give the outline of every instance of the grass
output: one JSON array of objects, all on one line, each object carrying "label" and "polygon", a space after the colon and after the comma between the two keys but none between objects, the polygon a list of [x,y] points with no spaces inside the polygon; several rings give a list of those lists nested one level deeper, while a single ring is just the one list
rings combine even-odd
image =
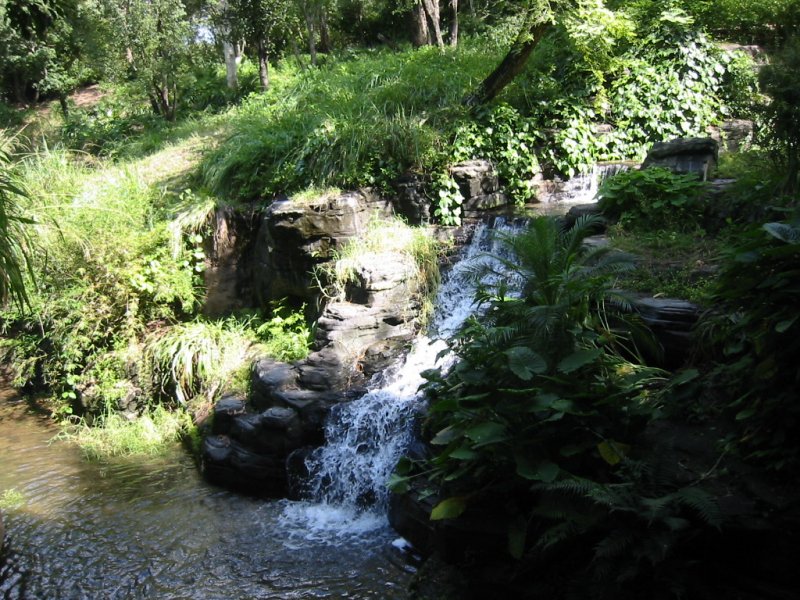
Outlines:
[{"label": "grass", "polygon": [[702,304],[707,301],[706,294],[714,278],[722,243],[719,239],[707,237],[702,231],[682,232],[664,230],[649,232],[640,231],[630,232],[619,226],[615,226],[609,229],[609,237],[612,245],[637,257],[636,268],[620,276],[619,285],[627,289],[662,297],[679,298]]},{"label": "grass", "polygon": [[497,59],[498,49],[465,43],[462,47],[441,52],[433,48],[392,52],[384,50],[361,53],[357,59],[333,61],[318,69],[301,72],[287,62],[275,71],[269,93],[251,96],[229,115],[230,134],[220,146],[208,154],[202,164],[203,182],[216,194],[230,193],[241,199],[269,198],[279,193],[290,193],[304,189],[310,185],[351,187],[380,184],[409,169],[418,169],[436,162],[438,155],[446,151],[454,128],[467,115],[459,100],[485,75],[486,67]]},{"label": "grass", "polygon": [[162,455],[172,450],[177,442],[193,428],[192,422],[187,412],[169,410],[160,405],[131,420],[117,413],[107,413],[98,417],[90,426],[86,420],[64,424],[58,437],[77,444],[88,459],[101,461],[116,457],[135,456],[155,456]]},{"label": "grass", "polygon": [[3,492],[0,496],[0,509],[6,511],[18,509],[25,504],[25,499],[23,494],[14,488],[10,488],[3,491]]}]

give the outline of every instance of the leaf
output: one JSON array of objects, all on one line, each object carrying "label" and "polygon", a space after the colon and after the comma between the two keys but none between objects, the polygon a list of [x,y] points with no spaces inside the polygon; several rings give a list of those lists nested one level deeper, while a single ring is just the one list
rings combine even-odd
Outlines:
[{"label": "leaf", "polygon": [[696,369],[686,369],[678,375],[672,379],[671,383],[674,385],[682,385],[691,381],[695,379],[699,376],[699,371]]},{"label": "leaf", "polygon": [[408,478],[394,473],[390,477],[386,485],[393,492],[398,494],[402,494],[407,493],[409,489]]},{"label": "leaf", "polygon": [[449,457],[454,458],[460,460],[471,460],[478,456],[478,452],[465,447],[459,447],[449,453]]},{"label": "leaf", "polygon": [[545,372],[547,368],[547,364],[543,358],[535,352],[528,348],[519,346],[508,349],[505,353],[508,358],[508,365],[510,370],[519,378],[524,381],[528,381],[536,374],[541,374]]},{"label": "leaf", "polygon": [[532,461],[527,457],[523,455],[515,455],[516,473],[527,480],[540,481],[547,483],[553,482],[558,476],[560,469],[557,464],[550,461]]},{"label": "leaf", "polygon": [[466,437],[475,442],[477,446],[485,445],[507,440],[507,433],[505,425],[496,422],[488,421],[471,428],[465,432]]},{"label": "leaf", "polygon": [[613,466],[621,462],[622,460],[631,449],[630,445],[612,440],[608,440],[602,442],[597,445],[598,450],[602,458],[609,464]]},{"label": "leaf", "polygon": [[775,331],[778,333],[783,333],[790,329],[795,322],[799,316],[795,316],[795,317],[781,321],[775,325]]},{"label": "leaf", "polygon": [[599,348],[594,348],[590,349],[585,349],[577,351],[563,359],[558,365],[558,371],[565,374],[569,374],[582,367],[590,363],[600,356],[603,352],[603,350]]},{"label": "leaf", "polygon": [[736,414],[735,419],[739,421],[748,419],[755,415],[758,409],[756,403],[748,408],[743,410]]},{"label": "leaf", "polygon": [[438,445],[446,445],[450,443],[459,437],[460,431],[452,426],[448,426],[437,433],[431,441],[431,444]]},{"label": "leaf", "polygon": [[430,520],[441,520],[457,518],[459,516],[466,510],[466,498],[462,496],[448,498],[438,503],[431,511]]}]

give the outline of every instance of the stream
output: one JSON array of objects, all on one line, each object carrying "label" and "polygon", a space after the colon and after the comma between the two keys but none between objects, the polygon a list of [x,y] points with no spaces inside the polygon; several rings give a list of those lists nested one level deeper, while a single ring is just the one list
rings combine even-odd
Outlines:
[{"label": "stream", "polygon": [[0,389],[0,502],[7,505],[10,498],[21,496],[19,505],[1,508],[6,531],[4,550],[0,554],[0,598],[7,600],[200,599],[403,598],[412,571],[401,552],[391,544],[398,536],[385,524],[369,527],[368,533],[332,531],[327,538],[317,531],[313,536],[283,515],[291,503],[251,498],[216,488],[203,481],[193,461],[180,446],[164,458],[125,460],[102,464],[86,462],[75,447],[63,442],[50,442],[57,431],[48,418],[37,415],[9,389]]}]

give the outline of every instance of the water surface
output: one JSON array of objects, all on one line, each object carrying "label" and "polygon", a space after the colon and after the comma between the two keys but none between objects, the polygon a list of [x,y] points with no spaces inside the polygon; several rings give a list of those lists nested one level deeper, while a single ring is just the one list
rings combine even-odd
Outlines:
[{"label": "water surface", "polygon": [[[57,432],[47,418],[35,415],[7,389],[0,390],[0,493],[15,489],[24,499],[20,506],[3,511],[6,528],[5,548],[0,557],[0,598],[8,600],[107,599],[187,599],[402,598],[411,573],[400,553],[391,544],[398,536],[384,523],[337,528],[337,515],[321,507],[297,506],[286,501],[271,501],[242,496],[210,486],[202,480],[192,460],[179,447],[162,459],[129,459],[101,465],[86,462],[72,445],[50,441]],[[317,516],[317,523],[286,516],[297,513]]]}]

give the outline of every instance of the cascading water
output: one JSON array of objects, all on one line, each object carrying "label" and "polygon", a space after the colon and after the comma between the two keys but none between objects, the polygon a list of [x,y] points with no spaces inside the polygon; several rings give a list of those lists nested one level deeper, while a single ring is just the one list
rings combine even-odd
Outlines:
[{"label": "cascading water", "polygon": [[632,163],[600,163],[594,164],[589,172],[584,174],[578,174],[566,181],[557,181],[553,188],[547,196],[543,205],[544,212],[558,211],[558,205],[565,205],[589,203],[594,201],[601,183],[606,179],[630,168]]},{"label": "cascading water", "polygon": [[496,232],[517,230],[520,226],[499,221],[494,228],[482,224],[477,227],[461,258],[445,276],[437,296],[429,335],[418,336],[406,358],[382,375],[380,382],[359,399],[334,408],[328,418],[325,431],[326,445],[315,450],[305,461],[310,476],[304,488],[309,502],[286,504],[284,517],[302,531],[302,538],[329,537],[331,533],[353,536],[386,525],[387,482],[397,462],[411,441],[414,417],[422,402],[417,390],[424,380],[421,375],[422,371],[438,366],[446,369],[452,358],[441,352],[447,348],[447,340],[476,309],[474,302],[475,280],[469,275],[481,264],[492,265],[491,254],[500,254]]}]

